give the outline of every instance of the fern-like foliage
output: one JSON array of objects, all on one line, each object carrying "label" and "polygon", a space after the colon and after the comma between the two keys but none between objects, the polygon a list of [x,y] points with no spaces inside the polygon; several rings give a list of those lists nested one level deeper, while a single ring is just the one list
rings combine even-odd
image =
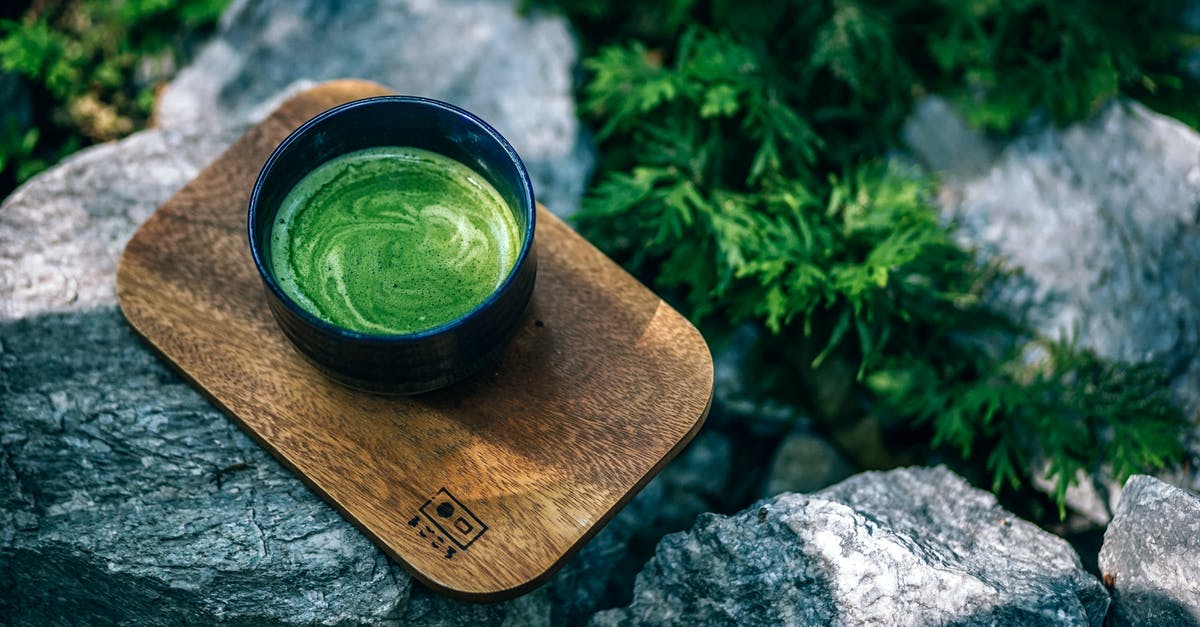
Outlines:
[{"label": "fern-like foliage", "polygon": [[[1082,473],[1110,472],[1118,478],[1178,461],[1183,417],[1166,391],[1164,374],[1148,364],[1111,364],[1070,343],[1047,341],[984,305],[980,296],[998,271],[956,244],[931,203],[934,183],[888,164],[898,128],[918,95],[945,94],[978,126],[1005,132],[1040,111],[1061,122],[1082,118],[1118,92],[1147,96],[1197,92],[1178,65],[1191,40],[1175,26],[1181,8],[1174,2],[937,0],[785,2],[679,0],[663,3],[572,0],[558,3],[573,17],[590,49],[580,107],[595,126],[601,147],[601,171],[578,219],[583,232],[685,309],[708,332],[751,321],[774,337],[763,392],[803,403],[827,361],[846,364],[858,402],[822,419],[833,426],[869,414],[889,424],[930,430],[931,446],[977,462],[997,489],[1027,485],[1036,468],[1047,468],[1061,513],[1067,487]],[[1030,360],[1030,346],[1039,346],[1040,359]]]}]

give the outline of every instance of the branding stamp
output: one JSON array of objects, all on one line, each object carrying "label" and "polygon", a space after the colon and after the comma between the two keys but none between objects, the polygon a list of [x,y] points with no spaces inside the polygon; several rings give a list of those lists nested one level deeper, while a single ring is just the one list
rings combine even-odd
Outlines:
[{"label": "branding stamp", "polygon": [[446,559],[451,559],[459,550],[465,550],[488,530],[488,526],[456,498],[445,488],[440,488],[437,493],[420,507],[420,513],[409,520],[409,525],[417,530],[422,537],[430,542],[434,549],[443,552]]}]

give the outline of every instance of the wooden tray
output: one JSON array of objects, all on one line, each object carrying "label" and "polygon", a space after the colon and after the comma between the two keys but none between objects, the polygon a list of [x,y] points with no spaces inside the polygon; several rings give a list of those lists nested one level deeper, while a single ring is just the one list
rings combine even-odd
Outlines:
[{"label": "wooden tray", "polygon": [[383,87],[360,81],[328,82],[291,99],[250,131],[167,202],[138,230],[125,249],[116,277],[120,306],[133,328],[231,418],[390,555],[431,588],[465,600],[497,600],[526,592],[545,580],[692,439],[707,415],[713,384],[712,360],[704,340],[688,321],[542,207],[538,214],[539,276],[527,319],[496,366],[464,384],[420,397],[386,397],[355,391],[327,380],[297,354],[275,325],[248,250],[244,216],[252,184],[266,158],[288,133],[315,114],[346,101],[388,93]]}]

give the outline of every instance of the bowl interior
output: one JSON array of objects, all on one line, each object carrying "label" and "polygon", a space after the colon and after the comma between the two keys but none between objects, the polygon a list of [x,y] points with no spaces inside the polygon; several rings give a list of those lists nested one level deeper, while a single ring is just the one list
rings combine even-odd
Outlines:
[{"label": "bowl interior", "polygon": [[297,304],[280,289],[271,269],[270,230],[282,200],[303,177],[320,165],[340,155],[367,148],[383,146],[401,146],[421,148],[455,159],[484,176],[501,195],[514,215],[522,237],[522,247],[514,267],[496,292],[502,292],[525,260],[532,242],[535,205],[528,175],[518,155],[501,135],[476,116],[452,105],[429,99],[405,96],[384,96],[351,102],[329,110],[308,121],[285,139],[268,160],[258,178],[250,200],[249,226],[252,253],[259,271],[271,290],[292,309],[311,321],[354,335],[362,335],[317,318]]}]

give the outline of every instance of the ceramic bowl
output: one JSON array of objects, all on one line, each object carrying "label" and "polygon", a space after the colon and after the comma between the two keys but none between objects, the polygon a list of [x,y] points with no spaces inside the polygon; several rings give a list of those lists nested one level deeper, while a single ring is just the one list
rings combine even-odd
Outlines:
[{"label": "ceramic bowl", "polygon": [[[270,155],[256,181],[249,201],[248,228],[250,251],[266,291],[267,303],[283,333],[303,356],[327,376],[355,388],[381,393],[414,394],[445,387],[469,377],[495,359],[517,330],[533,291],[536,274],[535,227],[535,200],[528,174],[518,154],[498,132],[480,118],[456,106],[431,99],[406,96],[384,96],[350,102],[317,115],[290,134]],[[377,146],[405,146],[421,148],[453,158],[483,175],[505,199],[517,222],[522,242],[516,264],[497,289],[476,308],[451,322],[412,334],[374,335],[344,328],[323,320],[300,306],[280,288],[270,268],[270,230],[282,199],[306,174],[325,162],[343,154]]]}]

